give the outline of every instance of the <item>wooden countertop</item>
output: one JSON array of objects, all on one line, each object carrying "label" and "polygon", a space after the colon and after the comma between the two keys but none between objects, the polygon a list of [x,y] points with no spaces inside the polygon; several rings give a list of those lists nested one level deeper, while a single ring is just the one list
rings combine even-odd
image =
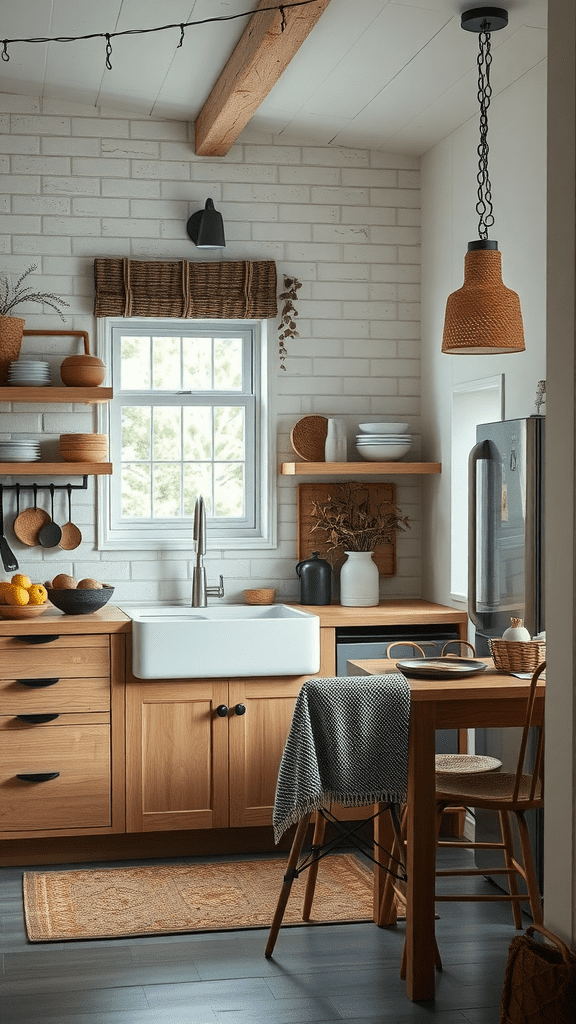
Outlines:
[{"label": "wooden countertop", "polygon": [[335,603],[327,606],[297,604],[290,602],[291,606],[320,616],[322,626],[407,625],[429,623],[466,623],[468,618],[466,611],[460,610],[419,599],[411,598],[410,599],[386,600],[381,601],[378,606],[368,607],[345,607]]},{"label": "wooden countertop", "polygon": [[[317,615],[320,619],[321,627],[442,623],[466,623],[467,612],[419,599],[382,600],[378,606],[353,608],[334,604],[328,606],[304,605],[290,602],[290,606]],[[112,603],[98,611],[83,615],[67,615],[52,606],[38,617],[20,619],[2,618],[0,609],[0,636],[18,633],[30,633],[43,634],[57,632],[61,634],[131,632],[132,619]]]},{"label": "wooden countertop", "polygon": [[50,634],[56,632],[61,635],[68,634],[94,634],[101,633],[106,634],[131,631],[131,620],[127,615],[114,605],[108,604],[98,611],[87,614],[77,615],[68,615],[51,605],[40,616],[21,619],[2,618],[0,609],[0,636],[19,634]]}]

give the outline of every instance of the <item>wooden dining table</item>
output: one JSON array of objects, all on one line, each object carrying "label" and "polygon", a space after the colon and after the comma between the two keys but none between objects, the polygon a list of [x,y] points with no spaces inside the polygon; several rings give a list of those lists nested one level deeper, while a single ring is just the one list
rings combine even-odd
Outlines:
[{"label": "wooden dining table", "polygon": [[[487,666],[486,671],[464,677],[409,678],[411,696],[408,765],[407,836],[406,863],[407,880],[406,941],[406,993],[412,1001],[433,1000],[435,995],[435,867],[436,855],[435,832],[435,730],[523,726],[530,680],[495,670],[492,658],[481,659]],[[355,675],[381,675],[399,671],[395,660],[372,659],[348,661],[348,673]],[[543,716],[545,684],[543,679],[537,690],[536,720],[540,721]],[[375,884],[375,890],[380,893],[384,875],[382,870],[382,877]]]}]

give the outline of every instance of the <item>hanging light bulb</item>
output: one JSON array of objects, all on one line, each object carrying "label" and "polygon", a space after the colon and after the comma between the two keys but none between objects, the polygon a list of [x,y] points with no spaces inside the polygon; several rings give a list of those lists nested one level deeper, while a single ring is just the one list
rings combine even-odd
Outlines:
[{"label": "hanging light bulb", "polygon": [[491,354],[520,352],[525,349],[524,334],[520,301],[517,293],[506,287],[502,281],[501,256],[497,242],[488,238],[488,229],[494,225],[491,185],[488,169],[488,112],[492,91],[490,82],[491,48],[491,32],[505,27],[509,21],[507,11],[501,8],[483,7],[463,12],[461,19],[461,28],[479,33],[478,76],[478,97],[480,108],[480,140],[477,150],[479,159],[477,179],[478,183],[476,210],[479,216],[478,239],[469,242],[465,258],[463,286],[447,298],[442,347],[442,351],[451,354]]}]

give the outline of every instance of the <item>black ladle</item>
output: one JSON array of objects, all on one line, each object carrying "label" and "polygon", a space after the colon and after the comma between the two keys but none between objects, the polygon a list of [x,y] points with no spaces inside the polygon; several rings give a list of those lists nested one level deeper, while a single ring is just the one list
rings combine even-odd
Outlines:
[{"label": "black ladle", "polygon": [[3,491],[3,485],[0,483],[0,555],[6,572],[14,572],[19,568],[18,563],[4,535]]},{"label": "black ladle", "polygon": [[58,545],[62,536],[62,531],[60,526],[54,522],[54,484],[50,484],[51,504],[51,521],[45,524],[39,532],[38,537],[40,544],[44,547],[53,547]]}]

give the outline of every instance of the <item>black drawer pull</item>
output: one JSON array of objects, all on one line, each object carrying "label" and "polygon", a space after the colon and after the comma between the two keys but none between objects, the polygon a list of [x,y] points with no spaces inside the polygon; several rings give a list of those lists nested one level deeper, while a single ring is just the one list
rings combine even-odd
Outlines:
[{"label": "black drawer pull", "polygon": [[39,773],[18,773],[16,777],[21,780],[33,782],[43,782],[52,780],[58,778],[61,772],[41,772]]},{"label": "black drawer pull", "polygon": [[60,639],[60,635],[23,635],[21,636],[14,636],[13,639],[18,642],[29,645],[34,644],[47,644]]},{"label": "black drawer pull", "polygon": [[234,710],[236,715],[239,716],[244,715],[246,712],[246,707],[243,703],[238,703],[237,705],[236,703]]},{"label": "black drawer pull", "polygon": [[228,706],[221,704],[216,709],[216,713],[219,717],[223,718],[227,717],[229,710]]},{"label": "black drawer pull", "polygon": [[53,721],[59,717],[59,713],[35,713],[33,714],[19,714],[15,716],[18,720],[33,724],[39,724]]},{"label": "black drawer pull", "polygon": [[33,679],[31,678],[17,679],[16,682],[21,685],[31,688],[42,688],[54,685],[59,682],[59,677],[57,678],[45,678]]}]

